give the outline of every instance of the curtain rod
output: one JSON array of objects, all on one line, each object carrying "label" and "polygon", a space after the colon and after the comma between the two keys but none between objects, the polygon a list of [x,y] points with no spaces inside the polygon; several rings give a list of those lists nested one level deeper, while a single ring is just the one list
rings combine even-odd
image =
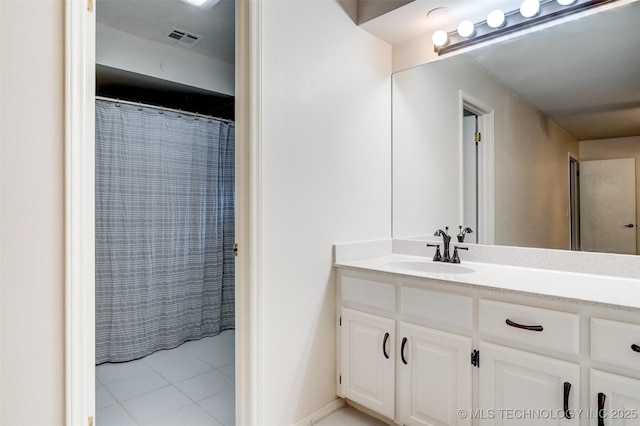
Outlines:
[{"label": "curtain rod", "polygon": [[155,109],[162,111],[166,111],[176,113],[183,115],[191,116],[221,121],[229,123],[235,123],[234,120],[227,119],[205,115],[193,112],[185,111],[178,109],[170,108],[138,102],[115,99],[102,96],[95,96],[95,99],[105,101],[148,108]]}]

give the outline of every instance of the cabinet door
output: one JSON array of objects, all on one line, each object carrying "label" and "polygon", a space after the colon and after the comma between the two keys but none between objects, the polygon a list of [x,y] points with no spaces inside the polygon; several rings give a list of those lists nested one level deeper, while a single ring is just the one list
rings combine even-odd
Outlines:
[{"label": "cabinet door", "polygon": [[393,420],[395,412],[395,320],[349,309],[342,308],[342,347],[341,370],[342,389],[344,396]]},{"label": "cabinet door", "polygon": [[593,426],[603,426],[640,425],[640,380],[596,370],[591,370],[590,379],[590,402],[591,408],[589,412],[590,424]]},{"label": "cabinet door", "polygon": [[[580,395],[580,365],[484,342],[480,342],[479,397],[480,411],[474,414],[480,419],[480,425],[515,425],[519,426],[532,425],[578,425],[580,414],[579,407]],[[566,413],[572,418],[567,418]]]},{"label": "cabinet door", "polygon": [[398,416],[400,422],[406,425],[471,425],[470,416],[459,415],[459,410],[470,413],[472,402],[472,367],[470,361],[472,342],[470,338],[401,322],[399,326],[398,341],[398,386],[397,390]]}]

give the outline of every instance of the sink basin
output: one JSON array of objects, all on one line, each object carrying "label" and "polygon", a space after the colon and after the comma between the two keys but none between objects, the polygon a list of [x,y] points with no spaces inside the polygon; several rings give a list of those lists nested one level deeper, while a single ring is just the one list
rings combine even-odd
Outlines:
[{"label": "sink basin", "polygon": [[387,266],[395,269],[430,273],[453,274],[463,274],[475,272],[473,269],[462,266],[458,264],[441,263],[426,261],[395,261],[386,263]]}]

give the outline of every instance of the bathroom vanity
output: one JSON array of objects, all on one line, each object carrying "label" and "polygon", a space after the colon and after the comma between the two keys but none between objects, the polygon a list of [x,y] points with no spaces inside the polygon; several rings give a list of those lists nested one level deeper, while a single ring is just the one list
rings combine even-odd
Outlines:
[{"label": "bathroom vanity", "polygon": [[[477,425],[535,424],[554,425],[640,425],[640,279],[630,277],[601,275],[463,260],[460,265],[436,263],[430,257],[396,253],[390,241],[371,246],[364,244],[335,246],[335,258],[337,289],[337,394],[402,425]],[[470,257],[482,249],[471,247]],[[549,250],[542,250],[541,257],[548,256]]]}]

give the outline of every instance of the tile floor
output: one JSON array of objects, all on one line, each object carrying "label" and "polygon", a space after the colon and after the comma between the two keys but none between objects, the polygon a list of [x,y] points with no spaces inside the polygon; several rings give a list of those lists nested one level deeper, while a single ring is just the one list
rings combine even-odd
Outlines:
[{"label": "tile floor", "polygon": [[317,423],[315,424],[318,426],[386,426],[386,424],[374,418],[368,416],[350,407],[345,407],[331,414]]},{"label": "tile floor", "polygon": [[235,334],[233,330],[227,330],[216,336],[188,342],[174,349],[159,351],[139,360],[123,363],[105,363],[96,367],[96,426],[201,426],[235,426],[235,380],[234,348]]}]

